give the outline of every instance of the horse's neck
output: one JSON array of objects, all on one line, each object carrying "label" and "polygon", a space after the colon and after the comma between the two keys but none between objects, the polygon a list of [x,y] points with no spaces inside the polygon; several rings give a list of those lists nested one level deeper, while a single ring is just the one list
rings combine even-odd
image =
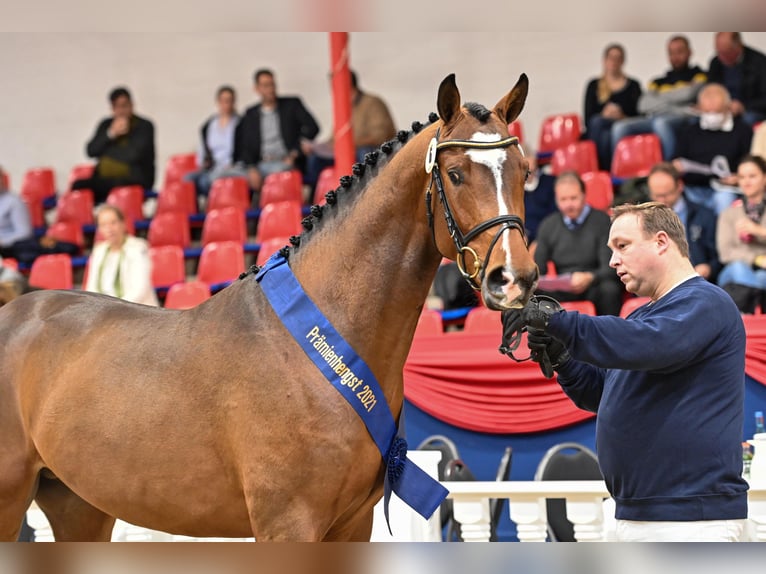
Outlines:
[{"label": "horse's neck", "polygon": [[[346,213],[300,247],[294,262],[294,270],[307,292],[338,330],[367,362],[378,376],[399,374],[406,358],[417,321],[440,261],[426,217],[423,197],[428,178],[423,169],[412,169],[412,154],[417,154],[419,166],[425,156],[425,147],[412,140],[408,145],[415,148],[411,151],[405,148],[386,165]],[[337,209],[344,209],[343,202],[352,200],[341,196]]]}]

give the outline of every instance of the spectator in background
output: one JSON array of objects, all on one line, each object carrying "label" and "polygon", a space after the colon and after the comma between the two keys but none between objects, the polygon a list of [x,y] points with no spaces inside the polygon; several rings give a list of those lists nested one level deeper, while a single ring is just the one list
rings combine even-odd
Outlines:
[{"label": "spectator in background", "polygon": [[2,168],[0,168],[0,257],[8,257],[20,260],[26,259],[30,261],[34,259],[34,255],[30,258],[23,257],[23,253],[36,245],[34,233],[28,208],[20,196],[10,191],[6,186]]},{"label": "spectator in background", "polygon": [[607,245],[611,220],[608,215],[587,205],[585,198],[585,185],[575,171],[565,171],[555,181],[555,198],[559,213],[551,214],[542,221],[538,230],[534,260],[544,274],[550,260],[555,266],[559,279],[568,278],[568,285],[549,290],[542,285],[537,291],[563,301],[586,300],[593,302],[599,315],[618,315],[621,309],[623,289],[614,271],[609,267],[610,251]]},{"label": "spectator in background", "polygon": [[731,97],[731,111],[736,116],[741,116],[750,127],[766,118],[766,55],[743,44],[740,32],[718,32],[715,36],[715,44],[716,56],[711,59],[707,78],[712,82],[720,83],[726,87]]},{"label": "spectator in background", "polygon": [[105,201],[111,189],[115,187],[129,185],[140,185],[147,189],[153,188],[155,176],[155,160],[154,127],[151,121],[134,114],[131,94],[125,87],[118,87],[111,91],[109,97],[113,115],[100,122],[93,137],[88,143],[86,149],[88,157],[98,159],[93,177],[74,181],[71,189],[92,189],[96,204]]},{"label": "spectator in background", "polygon": [[201,169],[186,175],[186,179],[194,182],[197,194],[207,196],[213,181],[221,177],[245,175],[233,169],[233,159],[235,131],[240,119],[235,107],[236,101],[236,92],[231,86],[221,86],[216,93],[216,104],[218,112],[203,123],[200,132],[200,138],[197,161]]},{"label": "spectator in background", "polygon": [[[351,95],[352,109],[351,124],[356,152],[356,162],[363,162],[365,155],[374,150],[386,141],[395,138],[396,130],[394,122],[387,105],[379,96],[363,91],[359,87],[357,74],[351,70]],[[334,166],[334,137],[311,147],[305,181],[312,185],[316,184],[319,174],[323,168]]]},{"label": "spectator in background", "polygon": [[717,215],[728,207],[736,196],[737,175],[731,172],[743,157],[749,153],[752,137],[752,129],[738,116],[734,116],[731,111],[731,100],[725,87],[719,84],[708,84],[698,94],[698,108],[701,116],[691,123],[682,126],[678,133],[676,156],[672,164],[682,175],[686,188],[687,197],[714,210]]},{"label": "spectator in background", "polygon": [[715,213],[707,207],[696,203],[685,197],[683,183],[678,172],[671,163],[663,162],[652,167],[648,177],[648,188],[651,201],[657,202],[671,208],[678,216],[684,226],[689,249],[689,258],[696,272],[705,279],[715,283],[720,267],[716,244],[716,226],[717,222]]},{"label": "spectator in background", "polygon": [[766,304],[763,295],[766,290],[766,161],[761,157],[748,155],[741,161],[737,170],[740,188],[744,196],[743,201],[736,201],[720,215],[717,232],[717,245],[721,260],[725,265],[718,278],[718,283],[732,298],[742,313],[753,313],[757,303]]},{"label": "spectator in background", "polygon": [[151,281],[151,263],[148,251],[148,245],[145,240],[127,234],[124,215],[117,207],[106,204],[99,208],[97,216],[97,233],[103,238],[94,247],[89,260],[89,270],[85,290],[112,296],[136,303],[154,306],[160,306]]},{"label": "spectator in background", "polygon": [[246,169],[250,187],[256,192],[252,202],[257,203],[264,178],[273,173],[297,169],[303,172],[305,168],[305,159],[304,148],[308,151],[310,147],[306,143],[313,140],[319,132],[319,126],[299,97],[287,97],[277,96],[276,82],[273,72],[267,69],[259,69],[254,74],[255,91],[261,98],[260,103],[248,109],[236,128],[234,160]]},{"label": "spectator in background", "polygon": [[587,85],[584,104],[584,117],[586,124],[585,138],[594,141],[597,147],[600,169],[608,171],[611,166],[612,151],[615,143],[612,136],[612,126],[617,121],[638,115],[637,104],[641,94],[641,88],[638,81],[625,75],[623,69],[625,58],[625,49],[620,44],[610,44],[605,48],[603,56],[603,72],[601,76],[590,81]]},{"label": "spectator in background", "polygon": [[526,146],[522,145],[523,151],[529,167],[529,175],[525,183],[524,205],[525,209],[525,226],[530,249],[534,248],[534,242],[537,236],[538,227],[544,218],[557,211],[554,189],[555,177],[542,171],[539,167],[535,153]]},{"label": "spectator in background", "polygon": [[671,68],[664,76],[653,79],[638,101],[638,111],[646,115],[636,118],[628,118],[615,122],[612,131],[612,138],[614,145],[625,136],[653,132],[660,138],[664,158],[668,160],[673,159],[675,153],[676,131],[683,123],[693,117],[692,107],[696,102],[697,94],[707,80],[705,72],[698,66],[690,67],[691,50],[688,39],[684,36],[677,35],[670,38],[667,45],[668,56]]}]

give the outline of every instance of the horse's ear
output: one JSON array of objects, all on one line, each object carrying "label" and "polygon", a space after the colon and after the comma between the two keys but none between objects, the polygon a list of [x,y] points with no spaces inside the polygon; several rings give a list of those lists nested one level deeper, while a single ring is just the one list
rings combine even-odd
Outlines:
[{"label": "horse's ear", "polygon": [[461,103],[460,94],[455,82],[455,74],[450,74],[441,82],[438,93],[437,107],[439,114],[445,125],[450,123],[456,117],[459,112]]},{"label": "horse's ear", "polygon": [[528,91],[528,79],[526,75],[522,73],[513,89],[500,100],[496,105],[494,111],[509,124],[517,118],[524,106]]}]

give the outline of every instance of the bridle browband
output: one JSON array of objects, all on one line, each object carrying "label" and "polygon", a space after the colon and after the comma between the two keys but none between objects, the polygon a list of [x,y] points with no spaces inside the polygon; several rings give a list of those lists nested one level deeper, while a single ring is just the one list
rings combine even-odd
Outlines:
[{"label": "bridle browband", "polygon": [[[490,257],[495,245],[505,230],[517,229],[526,243],[526,237],[523,220],[519,216],[510,214],[497,216],[478,224],[466,234],[462,233],[455,220],[445,192],[442,178],[436,158],[440,150],[454,147],[480,149],[491,149],[504,148],[514,145],[519,145],[518,137],[513,136],[493,142],[481,142],[469,140],[449,140],[438,142],[440,127],[431,142],[426,160],[426,171],[432,175],[425,196],[428,223],[436,244],[435,231],[433,223],[432,196],[431,190],[434,185],[438,196],[443,207],[448,231],[457,249],[456,263],[461,274],[473,289],[480,290],[486,271],[485,263]],[[483,262],[475,251],[467,244],[481,233],[495,226],[500,226],[490,244]],[[472,273],[466,272],[465,257],[466,252],[470,253],[474,260]],[[474,279],[479,275],[479,283]]]}]

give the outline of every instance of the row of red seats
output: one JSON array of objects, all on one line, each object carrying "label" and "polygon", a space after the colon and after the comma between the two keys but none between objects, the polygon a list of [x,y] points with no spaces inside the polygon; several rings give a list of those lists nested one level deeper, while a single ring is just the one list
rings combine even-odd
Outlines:
[{"label": "row of red seats", "polygon": [[[574,113],[552,115],[544,118],[539,135],[538,157],[544,160],[549,158],[554,175],[558,175],[562,171],[570,169],[583,173],[599,170],[595,145],[591,140],[581,140],[582,131],[579,115]],[[616,145],[609,174],[617,181],[636,177],[643,177],[647,175],[651,167],[662,160],[662,152],[660,140],[655,134],[641,134],[623,138]],[[516,135],[523,143],[523,128],[519,119],[508,126],[511,135]]]}]

